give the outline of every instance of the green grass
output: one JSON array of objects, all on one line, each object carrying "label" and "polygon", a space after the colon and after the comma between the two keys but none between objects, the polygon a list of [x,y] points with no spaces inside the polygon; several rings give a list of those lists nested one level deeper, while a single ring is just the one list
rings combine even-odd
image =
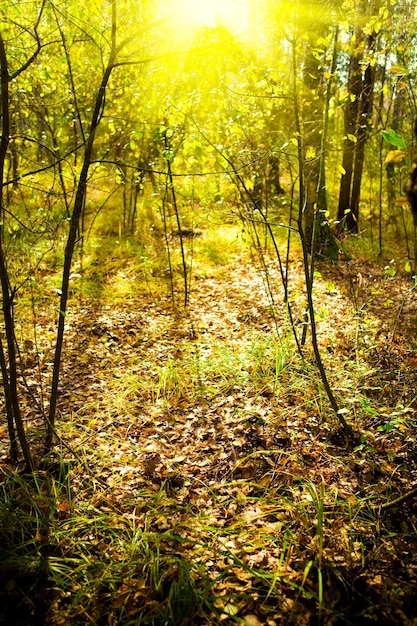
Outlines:
[{"label": "green grass", "polygon": [[163,366],[157,368],[152,386],[155,401],[159,400],[171,405],[185,399],[189,401],[207,398],[220,394],[226,394],[237,387],[246,389],[249,394],[261,393],[266,390],[273,392],[277,386],[281,375],[291,357],[287,343],[279,344],[275,338],[254,333],[248,342],[242,342],[241,346],[234,349],[219,343],[201,347],[197,344],[185,345],[182,354],[175,359],[171,359]]}]

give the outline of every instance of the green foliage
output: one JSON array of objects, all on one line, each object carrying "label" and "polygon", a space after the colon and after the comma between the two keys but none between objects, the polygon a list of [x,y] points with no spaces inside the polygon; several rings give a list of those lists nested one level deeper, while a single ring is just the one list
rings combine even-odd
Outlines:
[{"label": "green foliage", "polygon": [[387,131],[385,130],[381,131],[384,139],[389,143],[397,148],[402,149],[406,149],[407,143],[403,137],[391,129]]}]

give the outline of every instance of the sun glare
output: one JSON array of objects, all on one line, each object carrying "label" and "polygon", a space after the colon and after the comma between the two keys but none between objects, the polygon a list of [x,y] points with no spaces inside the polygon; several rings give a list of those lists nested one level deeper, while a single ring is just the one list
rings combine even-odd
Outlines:
[{"label": "sun glare", "polygon": [[199,28],[223,26],[229,30],[232,34],[237,35],[244,34],[248,28],[249,22],[249,5],[248,0],[172,0],[171,2],[167,2],[166,7],[170,16],[172,27],[182,34],[187,33],[192,36]]}]

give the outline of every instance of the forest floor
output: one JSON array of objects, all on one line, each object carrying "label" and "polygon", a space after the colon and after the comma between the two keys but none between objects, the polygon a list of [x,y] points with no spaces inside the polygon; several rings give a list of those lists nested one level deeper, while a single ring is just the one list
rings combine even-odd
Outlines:
[{"label": "forest floor", "polygon": [[[331,386],[355,435],[355,442],[348,442],[322,388],[307,337],[303,360],[297,352],[279,288],[275,290],[278,319],[271,318],[271,302],[264,294],[262,275],[246,260],[238,257],[228,265],[194,276],[188,310],[173,310],[171,301],[138,295],[106,302],[74,302],[68,315],[57,447],[63,455],[33,481],[13,478],[6,461],[2,465],[1,551],[0,584],[0,624],[186,625],[239,624],[272,626],[298,624],[417,624],[417,498],[384,510],[380,506],[414,488],[417,460],[416,427],[416,349],[417,301],[410,277],[394,273],[391,266],[352,261],[320,266],[314,287],[319,343]],[[32,396],[41,398],[50,370],[54,327],[46,311],[36,320],[41,332],[35,345],[29,340],[22,355],[26,369],[25,413],[36,446],[37,418]],[[298,332],[303,326],[304,293],[301,264],[295,259],[290,266],[291,302]],[[118,281],[132,280],[128,266],[108,280],[109,293]],[[7,432],[1,430],[2,458],[7,458]],[[270,279],[279,286],[279,277],[271,265]]]}]

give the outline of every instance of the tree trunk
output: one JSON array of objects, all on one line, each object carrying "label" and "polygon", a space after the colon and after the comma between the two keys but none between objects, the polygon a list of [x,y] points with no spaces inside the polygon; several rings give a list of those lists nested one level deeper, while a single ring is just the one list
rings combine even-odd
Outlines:
[{"label": "tree trunk", "polygon": [[361,81],[360,58],[355,54],[350,57],[348,84],[348,97],[344,109],[344,132],[342,165],[343,171],[341,178],[337,219],[339,226],[339,230],[345,229],[349,232],[357,232],[358,228],[357,216],[353,216],[351,208],[351,191],[354,168],[355,144],[359,106],[359,100],[362,86]]},{"label": "tree trunk", "polygon": [[[331,79],[326,79],[324,73],[325,69],[313,53],[315,41],[312,41],[307,50],[304,66],[304,85],[307,91],[306,98],[309,105],[305,107],[307,112],[304,117],[304,127],[310,129],[304,132],[304,176],[305,180],[304,217],[304,234],[307,246],[311,253],[337,260],[338,246],[326,217],[327,213],[326,176],[325,166],[326,160],[326,138],[328,126],[328,111],[330,96]],[[336,46],[338,35],[338,29],[336,28],[334,38],[334,45],[330,77],[334,74],[336,63]],[[321,33],[325,36],[327,29]]]},{"label": "tree trunk", "polygon": [[53,368],[49,412],[46,425],[46,438],[45,445],[46,451],[50,451],[52,444],[58,395],[58,388],[65,324],[65,320],[69,290],[70,275],[73,256],[77,239],[77,234],[81,216],[83,211],[87,188],[88,174],[91,162],[96,131],[100,123],[107,85],[116,60],[116,0],[112,1],[112,43],[108,62],[103,75],[96,99],[91,121],[89,134],[85,147],[83,163],[79,178],[65,251],[64,264],[62,277],[59,316]]},{"label": "tree trunk", "polygon": [[[365,153],[365,145],[369,132],[369,120],[372,110],[374,85],[375,79],[375,68],[369,64],[364,73],[363,86],[360,105],[360,114],[358,122],[357,141],[355,148],[354,174],[352,186],[351,205],[352,214],[356,221],[356,225],[358,225],[359,215],[359,207],[360,195]],[[369,48],[372,48],[372,41],[369,41]]]},{"label": "tree trunk", "polygon": [[[391,127],[395,132],[399,132],[400,122],[402,115],[404,102],[404,98],[406,93],[405,89],[401,87],[397,84],[394,97],[394,101],[391,122]],[[396,195],[395,184],[395,162],[390,162],[386,165],[387,183],[388,205],[388,214],[392,215],[394,208]]]},{"label": "tree trunk", "polygon": [[[1,351],[2,370],[6,403],[6,409],[8,413],[9,435],[10,439],[12,456],[16,456],[16,440],[13,425],[14,423],[27,467],[32,470],[34,466],[30,449],[26,437],[23,421],[21,416],[17,385],[17,373],[14,320],[13,315],[13,302],[15,294],[15,290],[11,288],[3,246],[3,237],[0,235],[0,278],[2,297],[2,307],[7,346],[8,372],[6,368],[6,360],[3,345]],[[9,89],[10,75],[8,69],[7,57],[3,39],[0,32],[1,113],[2,131],[0,142],[0,209],[1,223],[4,224],[4,201],[3,186],[5,163],[8,149],[10,132]]]},{"label": "tree trunk", "polygon": [[[357,23],[354,30],[355,38],[355,50],[352,54],[350,59],[348,83],[348,95],[344,110],[344,137],[342,166],[343,170],[340,187],[337,218],[339,225],[338,231],[345,230],[350,233],[357,233],[359,228],[359,204],[365,153],[365,146],[369,131],[369,120],[372,110],[375,75],[375,67],[368,61],[366,69],[362,70],[364,55],[362,49],[365,44],[365,33],[362,27]],[[363,0],[357,3],[358,22],[364,18],[369,11],[376,15],[379,5],[379,0],[368,3]],[[366,53],[371,53],[375,47],[376,36],[372,30],[366,41]]]}]

